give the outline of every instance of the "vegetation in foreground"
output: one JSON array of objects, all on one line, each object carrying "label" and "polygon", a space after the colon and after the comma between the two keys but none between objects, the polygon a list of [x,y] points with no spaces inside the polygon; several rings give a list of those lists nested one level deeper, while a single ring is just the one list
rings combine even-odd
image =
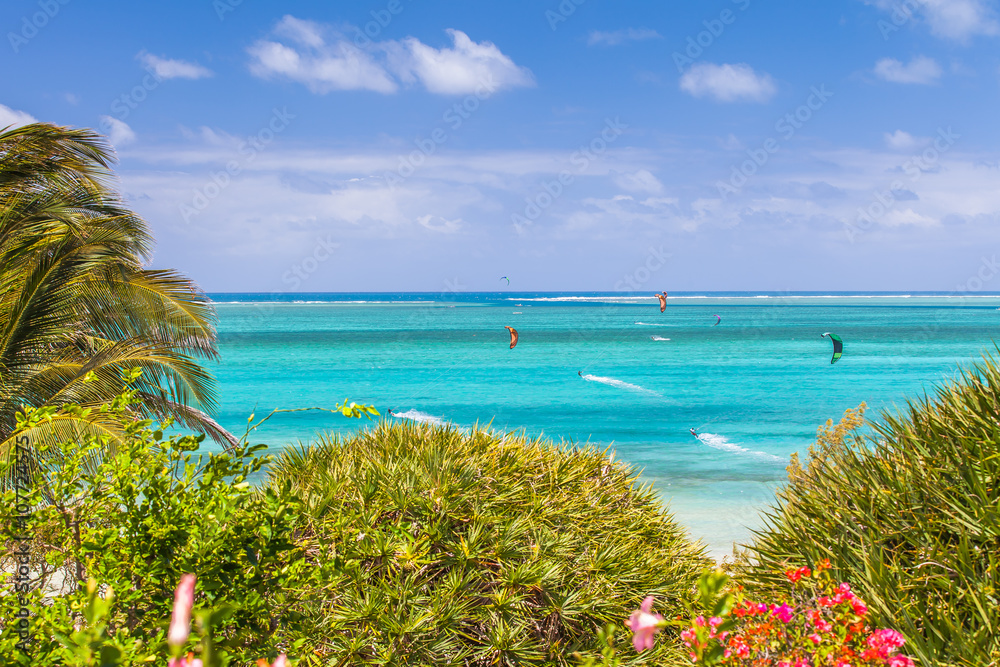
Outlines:
[{"label": "vegetation in foreground", "polygon": [[863,423],[859,413],[850,413],[837,429],[828,423],[804,468],[792,467],[790,483],[779,492],[777,506],[767,514],[767,524],[750,547],[751,564],[741,577],[747,587],[760,591],[779,585],[783,564],[805,561],[813,565],[829,558],[836,576],[850,581],[869,605],[874,621],[900,630],[908,639],[907,648],[924,665],[1000,665],[1000,366],[989,356],[923,400],[914,402],[901,414],[884,416],[869,434],[854,430]]},{"label": "vegetation in foreground", "polygon": [[[195,455],[204,436],[165,436],[147,420],[136,421],[132,407],[139,391],[134,388],[95,410],[103,422],[116,423],[123,435],[111,451],[110,436],[83,431],[61,443],[25,441],[31,456],[19,458],[13,472],[14,487],[0,494],[0,563],[5,573],[23,572],[22,578],[4,576],[10,583],[0,597],[0,651],[4,664],[43,665],[143,665],[163,648],[176,585],[186,573],[197,573],[199,607],[213,610],[216,649],[239,665],[276,654],[304,632],[306,619],[298,611],[305,586],[314,572],[293,539],[299,505],[287,488],[256,489],[247,481],[267,463],[258,448],[241,444],[228,453]],[[24,409],[14,433],[34,433],[47,421],[83,410],[76,405],[59,408]],[[31,616],[27,636],[17,631],[22,609]],[[16,648],[27,638],[27,652]]]},{"label": "vegetation in foreground", "polygon": [[[654,594],[665,613],[680,613],[707,559],[664,510],[656,494],[638,481],[636,469],[592,448],[563,446],[515,435],[410,423],[383,424],[349,439],[327,436],[312,446],[286,451],[271,469],[271,489],[291,484],[310,523],[300,543],[317,563],[335,566],[335,574],[326,582],[311,611],[320,619],[313,655],[303,664],[328,665],[370,664],[475,665],[574,664],[573,652],[596,652],[600,647],[596,632],[608,623],[621,623],[646,595]],[[665,642],[651,659],[657,664],[684,661],[677,642]]]},{"label": "vegetation in foreground", "polygon": [[[620,620],[650,591],[659,596],[662,608],[679,610],[707,560],[663,510],[651,489],[638,485],[635,470],[591,448],[556,447],[547,442],[481,431],[466,433],[447,427],[384,423],[349,440],[325,439],[313,447],[285,452],[262,489],[247,483],[269,461],[254,448],[241,445],[225,453],[196,455],[202,436],[166,437],[147,420],[136,421],[131,407],[139,392],[133,388],[97,410],[104,421],[117,422],[125,436],[109,455],[109,438],[81,430],[74,439],[36,445],[18,489],[3,492],[3,568],[11,573],[27,553],[30,594],[0,596],[0,650],[13,664],[140,665],[167,653],[168,620],[178,582],[198,580],[193,599],[200,629],[197,637],[173,645],[174,664],[190,665],[247,665],[286,653],[300,664],[568,664],[574,652],[598,648],[597,629]],[[80,407],[25,409],[13,431],[21,435]],[[17,650],[20,609],[31,610],[29,653]],[[676,642],[662,645],[656,659],[676,662],[680,655]],[[343,413],[360,417],[368,408],[344,404]]]}]

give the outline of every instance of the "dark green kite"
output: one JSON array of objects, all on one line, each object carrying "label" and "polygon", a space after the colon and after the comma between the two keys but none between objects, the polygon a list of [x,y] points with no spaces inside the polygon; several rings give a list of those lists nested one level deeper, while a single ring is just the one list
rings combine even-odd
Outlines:
[{"label": "dark green kite", "polygon": [[829,337],[833,344],[833,355],[831,360],[831,364],[836,363],[841,358],[843,351],[843,342],[839,335],[827,332],[820,337]]}]

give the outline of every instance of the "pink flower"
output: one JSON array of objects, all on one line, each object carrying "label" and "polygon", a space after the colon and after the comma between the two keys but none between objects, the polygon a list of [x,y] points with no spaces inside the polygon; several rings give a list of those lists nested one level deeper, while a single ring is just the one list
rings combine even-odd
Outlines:
[{"label": "pink flower", "polygon": [[168,667],[203,667],[203,664],[201,660],[192,658],[190,653],[186,658],[177,658],[171,659],[168,663]]},{"label": "pink flower", "polygon": [[278,655],[278,657],[270,667],[288,667],[288,662],[285,654]]},{"label": "pink flower", "polygon": [[814,623],[816,630],[821,633],[826,633],[832,631],[832,624],[825,620],[821,618],[817,618]]},{"label": "pink flower", "polygon": [[664,620],[660,614],[652,614],[653,596],[647,596],[641,605],[639,610],[632,612],[628,621],[628,626],[634,634],[633,639],[633,644],[637,652],[652,648],[654,644],[654,635],[660,630],[659,623]]},{"label": "pink flower", "polygon": [[771,611],[774,616],[783,623],[787,623],[791,621],[793,614],[793,609],[787,604],[778,605],[772,606]]},{"label": "pink flower", "polygon": [[910,658],[906,656],[895,656],[890,659],[888,663],[888,667],[915,667],[914,661]]},{"label": "pink flower", "polygon": [[[168,642],[175,646],[184,646],[189,636],[196,578],[195,574],[183,574],[175,592],[175,600],[170,624],[168,632]],[[191,667],[200,667],[200,660],[199,665]]]},{"label": "pink flower", "polygon": [[898,631],[890,629],[877,630],[869,637],[867,642],[870,647],[879,650],[886,650],[890,653],[895,649],[904,645],[905,641],[904,637]]},{"label": "pink flower", "polygon": [[837,592],[833,599],[834,604],[839,604],[853,601],[856,597],[851,590],[849,584],[845,583],[841,583],[837,589]]},{"label": "pink flower", "polygon": [[857,616],[865,616],[868,611],[868,606],[861,600],[856,598],[851,601],[851,605],[854,612]]},{"label": "pink flower", "polygon": [[809,635],[808,634],[808,639],[812,641],[813,643],[818,645],[821,641],[821,637],[818,634],[814,633]]}]

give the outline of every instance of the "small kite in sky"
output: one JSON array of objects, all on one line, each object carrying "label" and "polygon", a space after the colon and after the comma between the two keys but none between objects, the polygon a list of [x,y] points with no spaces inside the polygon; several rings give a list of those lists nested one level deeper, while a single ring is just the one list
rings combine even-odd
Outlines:
[{"label": "small kite in sky", "polygon": [[668,295],[666,291],[656,295],[659,300],[661,313],[665,312],[666,304],[666,300]]},{"label": "small kite in sky", "polygon": [[833,344],[833,355],[830,363],[833,364],[837,362],[841,357],[843,352],[843,342],[840,336],[828,332],[821,335],[821,337],[829,337]]},{"label": "small kite in sky", "polygon": [[504,328],[509,331],[510,337],[510,349],[513,349],[517,345],[519,336],[517,331],[513,327],[507,326]]},{"label": "small kite in sky", "polygon": [[506,281],[508,287],[510,285],[510,281],[508,277],[504,276],[499,279],[502,281]]}]

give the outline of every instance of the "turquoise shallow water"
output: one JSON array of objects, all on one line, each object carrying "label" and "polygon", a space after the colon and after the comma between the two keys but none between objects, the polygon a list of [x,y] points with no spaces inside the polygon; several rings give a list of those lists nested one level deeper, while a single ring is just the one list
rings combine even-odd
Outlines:
[{"label": "turquoise shallow water", "polygon": [[[654,297],[613,294],[283,295],[217,294],[221,360],[214,369],[220,382],[222,424],[240,434],[251,411],[260,416],[276,407],[330,406],[347,397],[413,419],[450,421],[463,427],[490,422],[495,427],[614,447],[618,456],[641,467],[682,523],[717,554],[730,552],[733,542],[745,541],[780,481],[790,453],[807,449],[819,424],[866,400],[874,410],[890,408],[954,375],[958,363],[970,361],[991,347],[1000,325],[1000,296],[954,297],[943,295],[673,295],[662,315]],[[324,430],[350,431],[365,424],[323,413],[298,413],[274,418],[252,438],[277,448]],[[844,359],[831,366],[831,342],[819,335],[830,330],[845,340]],[[507,324],[520,331],[520,344],[510,351]]]}]

